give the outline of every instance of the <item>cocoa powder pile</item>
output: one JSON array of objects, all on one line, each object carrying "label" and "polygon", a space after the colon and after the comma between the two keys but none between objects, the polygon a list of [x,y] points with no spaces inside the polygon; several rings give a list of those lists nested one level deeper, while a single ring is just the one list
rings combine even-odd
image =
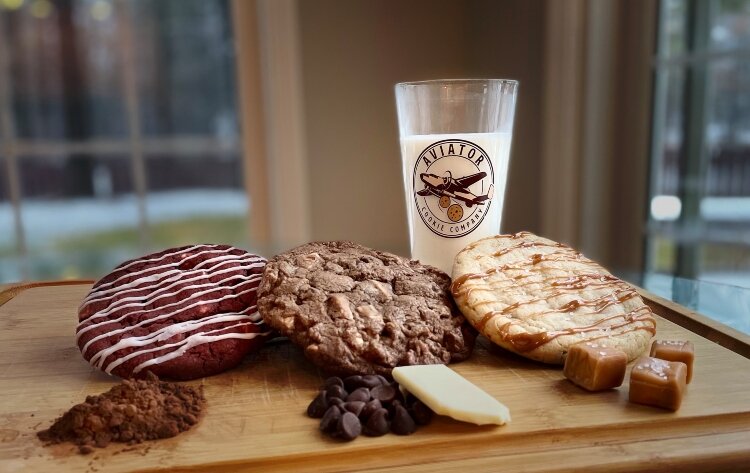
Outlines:
[{"label": "cocoa powder pile", "polygon": [[84,403],[76,405],[54,422],[49,429],[38,432],[38,437],[47,444],[71,442],[79,446],[79,451],[84,454],[92,452],[94,447],[103,447],[112,442],[140,443],[145,440],[173,437],[197,423],[205,403],[202,387],[198,388],[161,381],[154,375],[149,373],[145,380],[126,380],[100,395],[88,396]]}]

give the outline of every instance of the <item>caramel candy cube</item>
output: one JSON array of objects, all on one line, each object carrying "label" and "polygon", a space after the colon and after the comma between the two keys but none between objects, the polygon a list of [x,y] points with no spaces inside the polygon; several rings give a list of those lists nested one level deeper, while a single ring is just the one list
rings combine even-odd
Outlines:
[{"label": "caramel candy cube", "polygon": [[657,358],[643,356],[638,359],[633,366],[630,377],[630,383],[629,398],[631,402],[661,407],[675,411],[680,407],[686,385],[687,367],[683,362],[672,362]]},{"label": "caramel candy cube", "polygon": [[589,391],[598,391],[618,387],[623,383],[628,358],[624,352],[595,342],[584,342],[573,345],[569,350],[567,354],[563,371],[565,376],[574,383]]},{"label": "caramel candy cube", "polygon": [[694,355],[694,347],[691,341],[683,341],[663,340],[654,342],[651,347],[650,356],[656,358],[669,361],[686,363],[687,371],[687,377],[686,382],[689,384],[692,378]]}]

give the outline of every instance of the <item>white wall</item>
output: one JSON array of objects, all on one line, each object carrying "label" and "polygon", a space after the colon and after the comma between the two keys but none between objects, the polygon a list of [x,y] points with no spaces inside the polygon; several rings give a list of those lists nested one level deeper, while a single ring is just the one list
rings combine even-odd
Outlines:
[{"label": "white wall", "polygon": [[400,81],[458,77],[495,77],[517,79],[521,81],[503,231],[539,230],[539,192],[541,84],[543,33],[543,4],[542,0],[475,1],[444,1],[300,0],[298,4],[300,31],[312,232],[313,239],[348,239],[381,249],[408,255],[408,244],[393,85]]}]

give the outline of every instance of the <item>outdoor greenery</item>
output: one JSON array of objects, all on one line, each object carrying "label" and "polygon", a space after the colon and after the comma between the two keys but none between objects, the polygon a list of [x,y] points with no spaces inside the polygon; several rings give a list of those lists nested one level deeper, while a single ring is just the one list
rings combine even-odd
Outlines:
[{"label": "outdoor greenery", "polygon": [[[216,243],[228,243],[242,246],[247,240],[246,223],[245,218],[237,216],[222,216],[216,217],[203,216],[180,220],[154,223],[149,226],[147,237],[148,246],[152,249],[156,250],[169,247],[201,242]],[[138,247],[140,240],[138,228],[123,228],[82,235],[58,240],[54,245],[58,251],[72,251],[85,250],[89,251],[104,250],[115,247]]]},{"label": "outdoor greenery", "polygon": [[[153,223],[148,226],[147,239],[142,245],[138,228],[123,228],[97,232],[88,232],[49,241],[47,246],[28,249],[35,256],[28,261],[28,270],[32,279],[41,280],[54,279],[99,278],[123,261],[166,248],[196,243],[224,243],[246,248],[248,241],[246,227],[246,219],[242,216],[199,216],[185,219]],[[17,249],[11,246],[0,247],[0,258],[11,265],[16,258]],[[5,279],[18,280],[20,276],[14,275],[11,268],[3,268],[11,273],[5,274]]]}]

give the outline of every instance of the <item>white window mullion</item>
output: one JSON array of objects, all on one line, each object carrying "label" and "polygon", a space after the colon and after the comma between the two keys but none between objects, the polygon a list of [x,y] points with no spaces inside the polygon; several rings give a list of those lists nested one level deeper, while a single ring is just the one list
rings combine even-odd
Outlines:
[{"label": "white window mullion", "polygon": [[21,196],[20,175],[17,162],[18,152],[16,147],[15,124],[12,113],[11,105],[12,88],[10,70],[10,49],[3,26],[4,22],[0,21],[0,136],[2,145],[0,152],[4,158],[4,163],[6,167],[9,195],[13,211],[14,230],[17,250],[22,259],[21,272],[22,278],[28,279],[29,273],[27,253],[28,253],[21,211]]},{"label": "white window mullion", "polygon": [[137,85],[137,74],[133,44],[132,29],[133,25],[128,2],[115,2],[118,34],[119,52],[123,67],[122,88],[125,101],[129,136],[132,171],[137,201],[140,242],[143,249],[148,249],[150,241],[148,227],[148,218],[146,206],[147,188],[147,180],[144,159]]}]

